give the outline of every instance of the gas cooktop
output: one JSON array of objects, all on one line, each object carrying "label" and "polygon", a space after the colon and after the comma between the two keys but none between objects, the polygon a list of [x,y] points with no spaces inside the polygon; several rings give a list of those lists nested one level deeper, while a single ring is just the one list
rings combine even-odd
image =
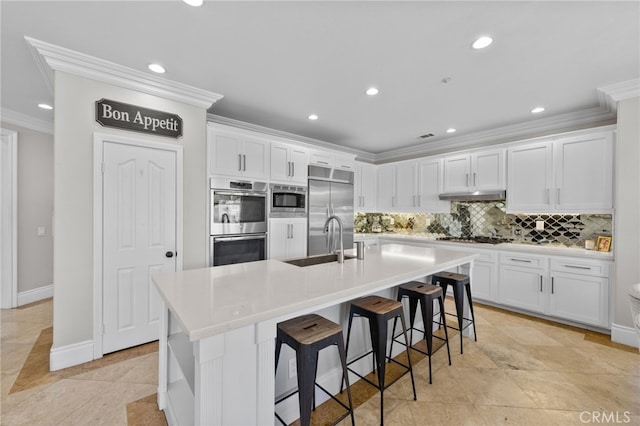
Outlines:
[{"label": "gas cooktop", "polygon": [[512,242],[511,239],[497,237],[481,236],[457,237],[450,236],[448,237],[440,237],[436,240],[456,242],[473,243],[477,243],[496,244]]}]

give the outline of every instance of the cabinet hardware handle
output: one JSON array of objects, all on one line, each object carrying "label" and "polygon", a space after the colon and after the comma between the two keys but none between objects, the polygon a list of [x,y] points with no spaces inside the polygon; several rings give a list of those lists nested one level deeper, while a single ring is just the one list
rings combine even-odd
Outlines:
[{"label": "cabinet hardware handle", "polygon": [[421,195],[418,195],[418,206],[421,206]]},{"label": "cabinet hardware handle", "polygon": [[540,276],[540,292],[544,291],[543,290],[543,278],[541,274]]},{"label": "cabinet hardware handle", "polygon": [[395,196],[392,196],[392,207],[395,207]]},{"label": "cabinet hardware handle", "polygon": [[246,171],[246,155],[243,154],[243,171]]},{"label": "cabinet hardware handle", "polygon": [[465,186],[469,186],[469,175],[467,172],[465,179]]},{"label": "cabinet hardware handle", "polygon": [[415,208],[416,204],[416,196],[414,195],[412,197],[413,205]]},{"label": "cabinet hardware handle", "polygon": [[360,206],[363,207],[364,207],[365,203],[365,196],[361,196],[360,199],[361,197]]},{"label": "cabinet hardware handle", "polygon": [[591,270],[591,267],[581,266],[565,264],[564,266],[568,268],[580,269],[587,270]]},{"label": "cabinet hardware handle", "polygon": [[238,164],[238,171],[242,171],[242,155],[240,154],[238,154],[239,163]]},{"label": "cabinet hardware handle", "polygon": [[560,204],[560,188],[557,188],[556,191],[556,203],[559,204]]},{"label": "cabinet hardware handle", "polygon": [[548,187],[546,190],[546,204],[550,204],[550,190]]},{"label": "cabinet hardware handle", "polygon": [[476,186],[476,174],[474,171],[473,176],[473,186]]},{"label": "cabinet hardware handle", "polygon": [[531,263],[533,261],[529,260],[523,259],[512,258],[509,260],[519,262]]},{"label": "cabinet hardware handle", "polygon": [[291,162],[288,162],[288,166],[287,175],[289,178],[291,175]]},{"label": "cabinet hardware handle", "polygon": [[551,277],[551,294],[554,294],[554,277]]},{"label": "cabinet hardware handle", "polygon": [[317,163],[322,164],[328,165],[330,163],[323,161],[317,161]]},{"label": "cabinet hardware handle", "polygon": [[295,163],[293,162],[291,162],[291,175],[292,177],[295,176]]}]

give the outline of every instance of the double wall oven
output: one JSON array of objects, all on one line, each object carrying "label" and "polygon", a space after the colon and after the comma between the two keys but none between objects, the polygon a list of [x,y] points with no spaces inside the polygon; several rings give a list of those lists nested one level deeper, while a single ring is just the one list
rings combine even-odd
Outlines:
[{"label": "double wall oven", "polygon": [[267,229],[268,185],[264,182],[251,182],[220,178],[212,178],[210,182],[211,193],[210,220],[210,266],[215,266],[263,260],[267,258]]}]

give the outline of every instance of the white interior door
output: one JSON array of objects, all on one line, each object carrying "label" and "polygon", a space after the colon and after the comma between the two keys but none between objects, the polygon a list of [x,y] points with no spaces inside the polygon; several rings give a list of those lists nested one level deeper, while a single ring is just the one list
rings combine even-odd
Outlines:
[{"label": "white interior door", "polygon": [[159,327],[161,300],[151,280],[151,274],[176,270],[176,176],[177,161],[176,152],[172,151],[105,141],[103,154],[103,354],[159,339]]},{"label": "white interior door", "polygon": [[12,308],[17,306],[17,132],[1,129],[0,134],[1,138],[0,155],[0,195],[1,199],[0,206],[0,308]]}]

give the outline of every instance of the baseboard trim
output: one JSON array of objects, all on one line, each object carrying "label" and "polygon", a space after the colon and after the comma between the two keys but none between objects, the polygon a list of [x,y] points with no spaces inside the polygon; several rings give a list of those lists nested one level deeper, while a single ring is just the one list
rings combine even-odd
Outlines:
[{"label": "baseboard trim", "polygon": [[38,301],[53,297],[53,285],[48,285],[42,287],[18,293],[17,300],[19,306],[21,306]]},{"label": "baseboard trim", "polygon": [[52,348],[50,351],[50,371],[55,371],[94,360],[93,359],[93,343],[92,339],[87,341],[81,342],[57,348]]},{"label": "baseboard trim", "polygon": [[640,338],[633,327],[618,325],[614,323],[611,328],[611,340],[614,342],[623,344],[629,346],[636,347],[640,348]]}]

